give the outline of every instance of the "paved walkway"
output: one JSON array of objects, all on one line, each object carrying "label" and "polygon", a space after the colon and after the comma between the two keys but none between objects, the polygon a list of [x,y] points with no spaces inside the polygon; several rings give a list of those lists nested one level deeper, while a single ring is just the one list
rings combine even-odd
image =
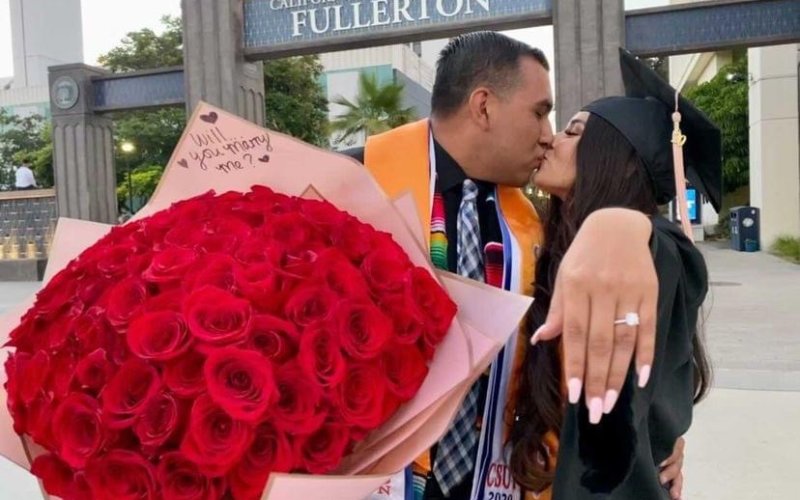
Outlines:
[{"label": "paved walkway", "polygon": [[708,318],[705,326],[707,342],[715,366],[716,386],[732,388],[790,390],[800,391],[800,265],[792,264],[763,252],[753,253],[736,252],[716,245],[701,245],[709,268],[712,287],[705,308]]},{"label": "paved walkway", "polygon": [[[705,326],[707,342],[715,367],[715,387],[710,397],[697,408],[694,424],[687,437],[685,500],[792,500],[800,498],[800,359],[800,266],[787,263],[765,253],[738,253],[716,244],[702,244],[702,249],[708,262],[712,287],[706,306],[707,320]],[[4,484],[0,498],[35,499],[37,490],[36,484],[0,458],[0,484]],[[0,283],[0,313],[38,289],[38,283]]]}]

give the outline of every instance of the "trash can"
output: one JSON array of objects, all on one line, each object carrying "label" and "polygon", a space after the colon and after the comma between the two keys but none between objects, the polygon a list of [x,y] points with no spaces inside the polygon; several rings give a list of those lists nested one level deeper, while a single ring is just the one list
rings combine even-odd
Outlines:
[{"label": "trash can", "polygon": [[731,248],[738,251],[753,252],[760,250],[760,216],[759,209],[755,207],[739,206],[730,209],[730,218]]}]

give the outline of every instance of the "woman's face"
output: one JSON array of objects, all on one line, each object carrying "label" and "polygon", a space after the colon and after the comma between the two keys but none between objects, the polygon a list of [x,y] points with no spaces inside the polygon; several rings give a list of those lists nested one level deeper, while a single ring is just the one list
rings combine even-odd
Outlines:
[{"label": "woman's face", "polygon": [[577,166],[576,158],[577,146],[589,117],[589,112],[582,111],[574,115],[564,130],[555,135],[551,149],[547,151],[539,169],[534,170],[531,179],[533,184],[540,189],[563,200],[569,195],[575,183]]}]

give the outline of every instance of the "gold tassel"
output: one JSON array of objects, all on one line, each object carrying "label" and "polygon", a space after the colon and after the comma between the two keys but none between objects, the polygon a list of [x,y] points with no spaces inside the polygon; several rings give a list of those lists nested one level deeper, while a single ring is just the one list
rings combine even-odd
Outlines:
[{"label": "gold tassel", "polygon": [[694,242],[692,228],[688,213],[688,205],[686,195],[686,185],[685,172],[683,158],[683,146],[687,139],[680,129],[681,114],[678,110],[678,93],[676,92],[675,112],[672,114],[672,118],[674,126],[672,137],[675,185],[676,185],[676,200],[678,207],[678,212],[680,217],[682,230],[690,241]]}]

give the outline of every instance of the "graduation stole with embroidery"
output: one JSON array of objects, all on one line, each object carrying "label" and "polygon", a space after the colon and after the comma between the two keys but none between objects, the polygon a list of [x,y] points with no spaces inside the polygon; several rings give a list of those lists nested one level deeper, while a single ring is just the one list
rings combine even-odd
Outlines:
[{"label": "graduation stole with embroidery", "polygon": [[[438,267],[447,268],[447,242],[445,232],[443,203],[437,210],[430,169],[430,128],[428,120],[422,120],[369,138],[365,150],[364,163],[390,198],[395,198],[409,192],[413,195],[424,234],[430,234],[428,245],[433,263]],[[518,500],[522,495],[512,479],[508,467],[507,441],[513,417],[512,403],[515,399],[516,382],[526,345],[526,334],[520,330],[519,335],[513,335],[490,368],[486,405],[482,421],[472,498],[478,500],[504,494],[508,500]],[[534,248],[543,238],[541,223],[531,203],[518,188],[499,186],[494,191],[498,218],[503,236],[503,262],[500,286],[507,290],[530,295],[532,291],[535,263]],[[429,456],[417,461],[417,467],[430,467]]]}]

